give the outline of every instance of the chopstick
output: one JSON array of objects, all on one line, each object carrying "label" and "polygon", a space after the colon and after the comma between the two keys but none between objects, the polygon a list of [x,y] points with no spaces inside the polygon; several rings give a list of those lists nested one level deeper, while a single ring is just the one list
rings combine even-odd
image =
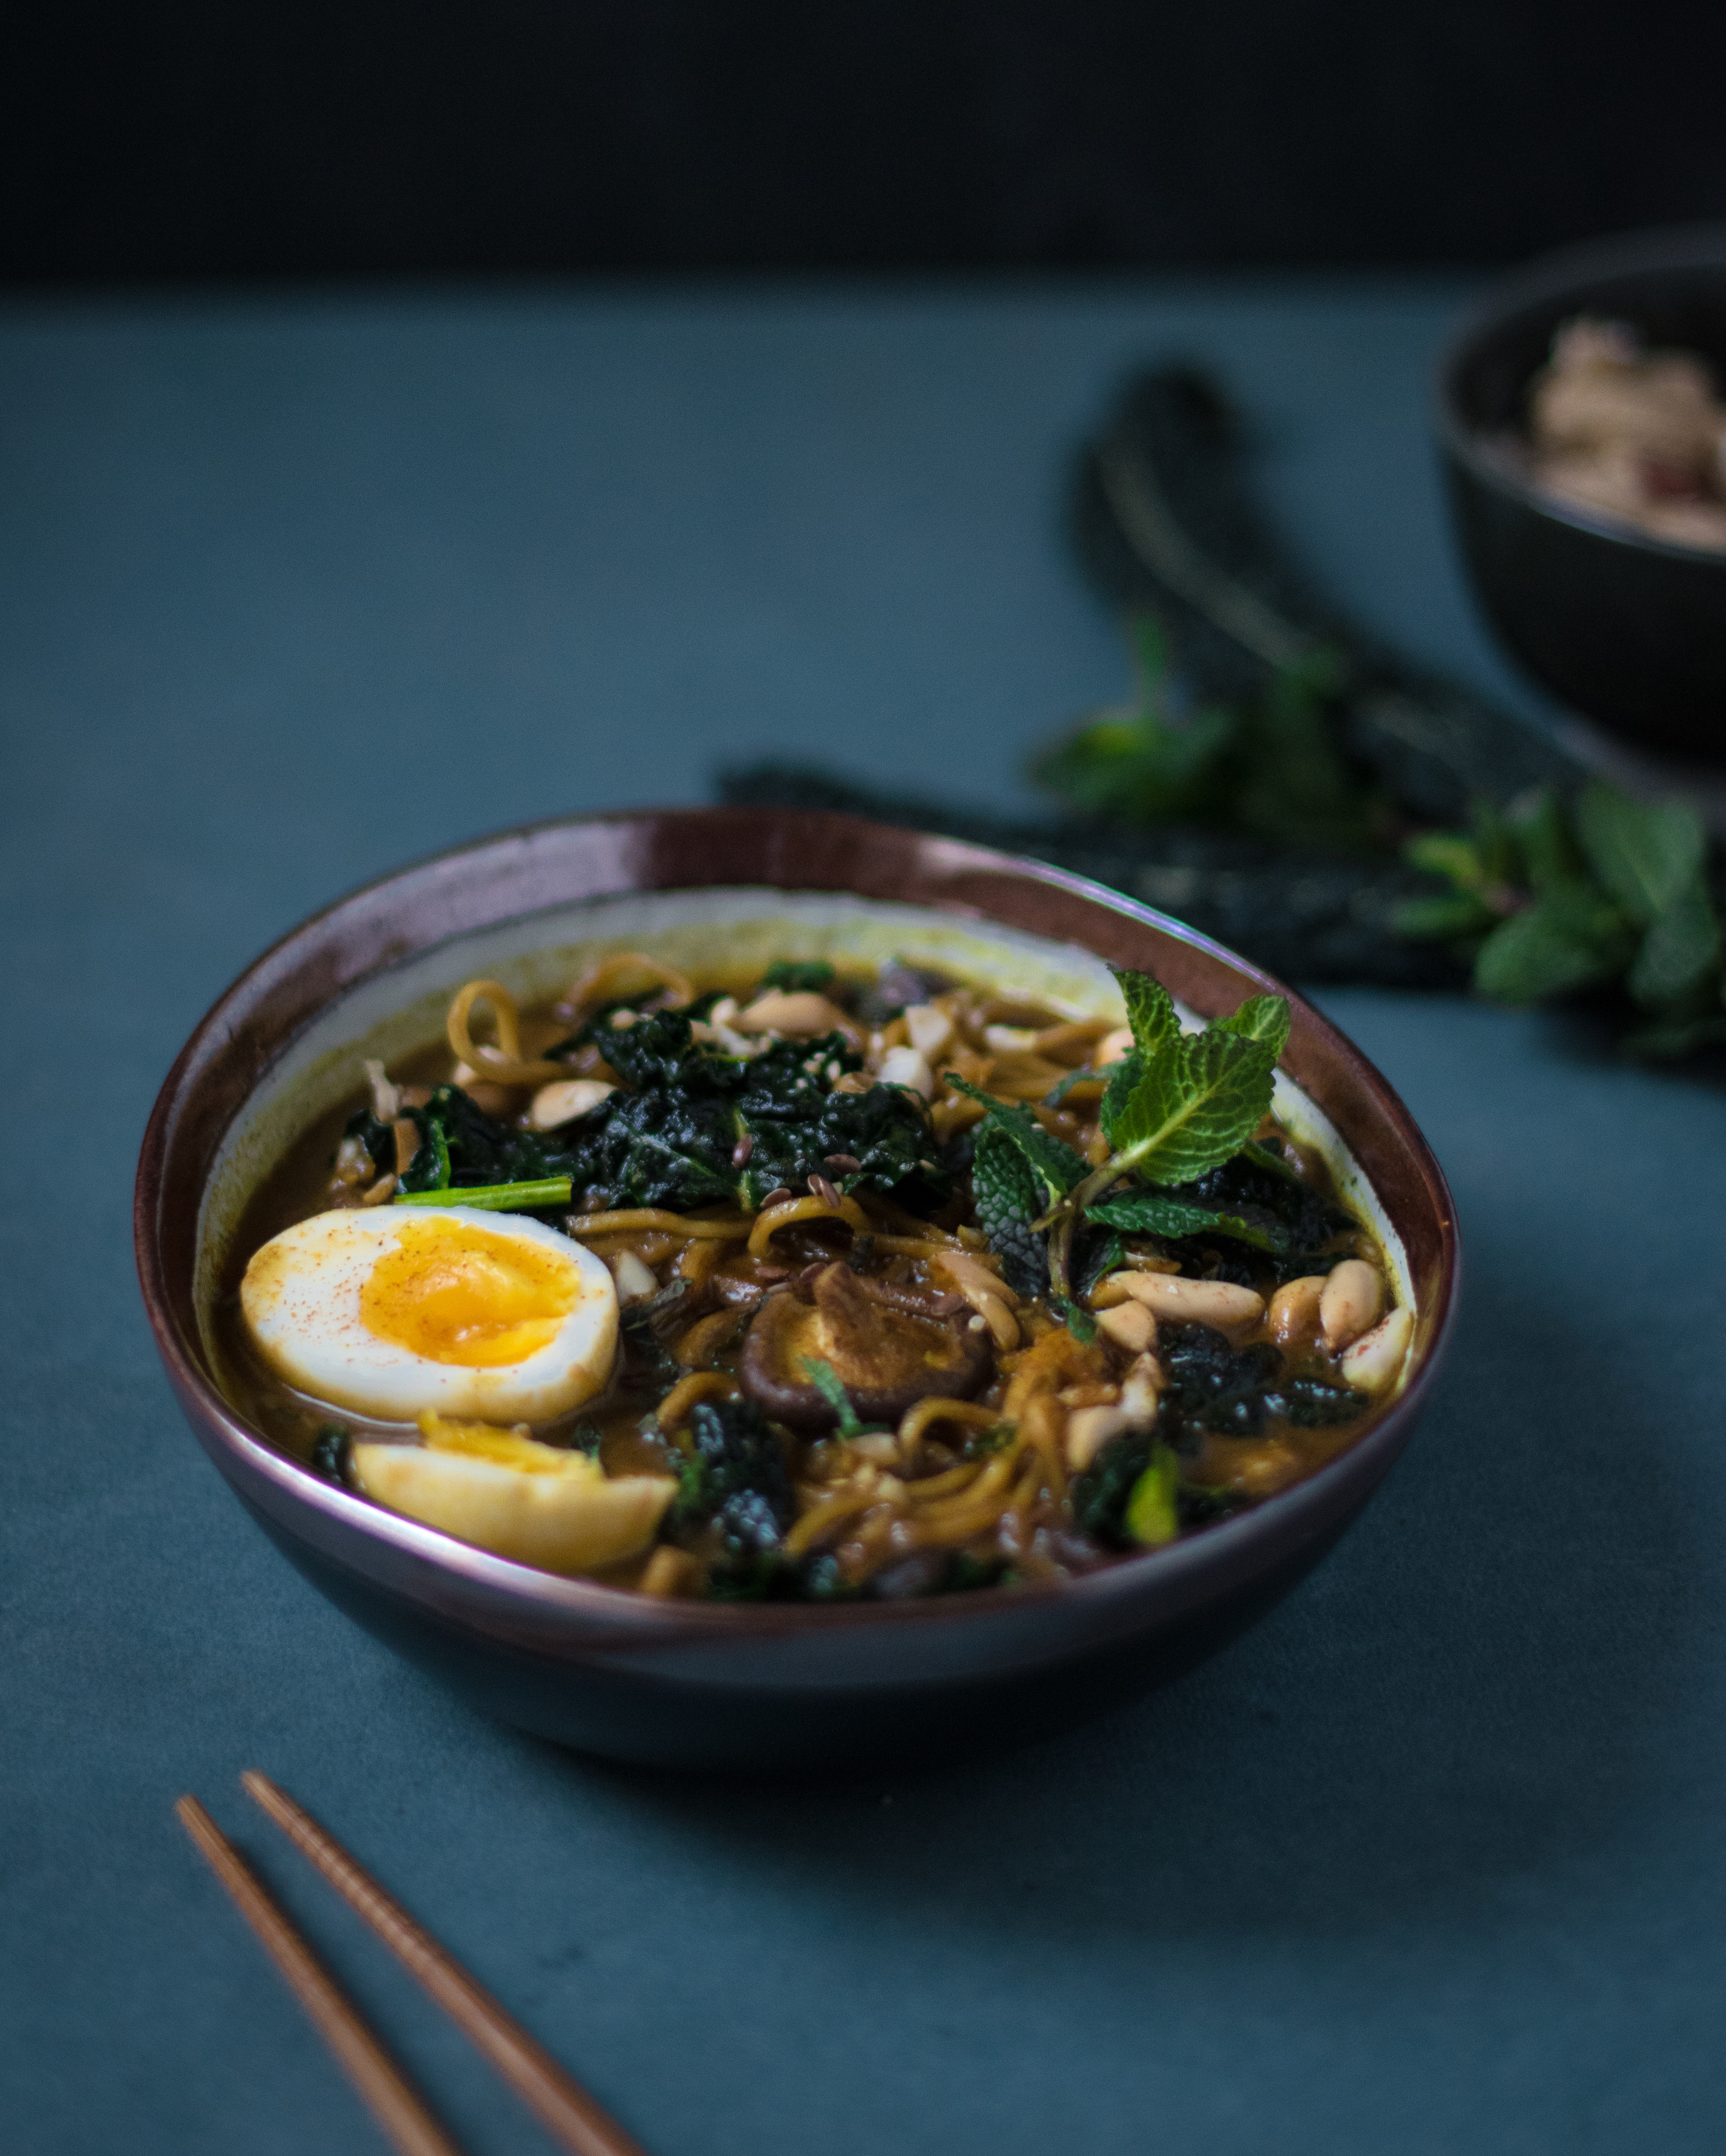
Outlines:
[{"label": "chopstick", "polygon": [[174,1809],[187,1832],[251,1926],[387,2135],[403,2156],[463,2156],[458,2144],[452,2140],[286,1915],[196,1798],[182,1795]]},{"label": "chopstick", "polygon": [[646,2156],[640,2146],[474,1978],[366,1871],[333,1835],[267,1776],[254,1768],[242,1774],[243,1787],[264,1811],[367,1922],[539,2118],[556,2141],[576,2156]]}]

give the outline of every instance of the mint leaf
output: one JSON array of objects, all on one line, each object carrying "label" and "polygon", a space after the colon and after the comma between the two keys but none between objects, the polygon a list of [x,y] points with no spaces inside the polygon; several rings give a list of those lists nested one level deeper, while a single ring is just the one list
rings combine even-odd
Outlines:
[{"label": "mint leaf", "polygon": [[1105,1091],[1098,1110],[1101,1128],[1112,1146],[1117,1143],[1114,1134],[1117,1122],[1125,1111],[1127,1105],[1139,1087],[1144,1071],[1144,1058],[1140,1050],[1134,1048],[1117,1064]]},{"label": "mint leaf", "polygon": [[994,1254],[1001,1260],[1007,1283],[1020,1295],[1033,1298],[1046,1294],[1050,1284],[1045,1241],[1032,1227],[1045,1209],[1040,1185],[1015,1142],[1005,1132],[985,1122],[976,1139],[972,1170],[973,1192],[978,1220]]},{"label": "mint leaf", "polygon": [[1088,1165],[1076,1152],[1045,1131],[1027,1109],[1018,1104],[1003,1103],[963,1079],[950,1074],[949,1084],[989,1110],[984,1129],[1000,1133],[1015,1147],[1047,1197],[1039,1213],[1064,1196],[1086,1176]]},{"label": "mint leaf", "polygon": [[805,1377],[835,1412],[839,1435],[844,1440],[881,1431],[886,1425],[864,1424],[858,1415],[845,1386],[830,1362],[821,1358],[802,1358],[801,1367]]},{"label": "mint leaf", "polygon": [[1591,868],[1635,923],[1648,927],[1701,874],[1706,854],[1706,835],[1701,819],[1693,809],[1677,801],[1652,805],[1637,801],[1598,780],[1587,786],[1575,808],[1575,827]]},{"label": "mint leaf", "polygon": [[1112,968],[1122,996],[1136,1046],[1143,1055],[1154,1055],[1167,1043],[1179,1037],[1181,1029],[1179,1016],[1169,993],[1153,976],[1130,968]]},{"label": "mint leaf", "polygon": [[1521,875],[1513,875],[1513,880],[1530,884],[1538,893],[1551,886],[1585,880],[1587,865],[1561,804],[1549,789],[1542,788],[1507,820],[1507,831],[1514,854],[1520,854]]},{"label": "mint leaf", "polygon": [[1269,1045],[1274,1060],[1280,1057],[1287,1046],[1292,1024],[1292,1012],[1287,998],[1267,993],[1246,1000],[1230,1016],[1214,1021],[1208,1031],[1229,1033]]},{"label": "mint leaf", "polygon": [[1679,1002],[1700,986],[1721,955],[1720,929],[1703,876],[1698,872],[1666,903],[1648,928],[1628,978],[1631,995],[1646,1006]]},{"label": "mint leaf", "polygon": [[1501,917],[1484,901],[1469,891],[1456,891],[1400,901],[1392,909],[1390,922],[1396,933],[1410,941],[1449,942],[1489,932]]},{"label": "mint leaf", "polygon": [[1251,1221],[1240,1215],[1219,1213],[1147,1190],[1128,1192],[1087,1208],[1086,1219],[1129,1233],[1147,1233],[1173,1237],[1185,1237],[1205,1233],[1218,1234],[1266,1251],[1281,1252],[1287,1248],[1287,1235],[1274,1220]]},{"label": "mint leaf", "polygon": [[1486,939],[1477,957],[1473,979],[1481,993],[1512,1004],[1545,1001],[1603,980],[1621,971],[1630,956],[1631,937],[1616,907],[1593,884],[1579,879],[1549,884],[1533,906],[1503,921]]},{"label": "mint leaf", "polygon": [[1270,1106],[1276,1052],[1271,1043],[1212,1027],[1197,1036],[1181,1036],[1146,1065],[1143,1075],[1107,1129],[1110,1144],[1148,1179],[1166,1183],[1187,1183],[1235,1154],[1256,1128]]}]

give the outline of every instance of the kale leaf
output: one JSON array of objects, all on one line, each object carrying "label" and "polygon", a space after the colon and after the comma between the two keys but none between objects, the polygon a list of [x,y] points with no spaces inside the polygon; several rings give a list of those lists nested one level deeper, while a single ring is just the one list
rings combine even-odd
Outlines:
[{"label": "kale leaf", "polygon": [[1282,1368],[1282,1357],[1275,1347],[1263,1342],[1235,1350],[1220,1332],[1200,1324],[1184,1324],[1165,1329],[1161,1343],[1162,1358],[1169,1381],[1159,1418],[1192,1430],[1208,1430],[1225,1435],[1244,1437],[1256,1435],[1262,1426],[1267,1409],[1266,1395]]},{"label": "kale leaf", "polygon": [[729,1559],[747,1560],[776,1553],[794,1514],[794,1496],[783,1449],[757,1409],[746,1400],[701,1400],[690,1410],[691,1450],[680,1464],[680,1488],[670,1516],[673,1527],[717,1526]]},{"label": "kale leaf", "polygon": [[[950,1179],[937,1161],[923,1104],[904,1089],[881,1086],[859,1094],[831,1092],[831,1085],[860,1061],[839,1033],[817,1041],[777,1041],[751,1060],[729,1058],[695,1040],[687,1013],[662,1010],[619,1028],[602,1019],[580,1036],[596,1042],[624,1083],[580,1122],[546,1134],[516,1131],[484,1113],[459,1088],[441,1086],[414,1116],[424,1142],[402,1185],[408,1191],[488,1185],[563,1176],[614,1208],[664,1206],[681,1211],[729,1201],[752,1211],[776,1187],[804,1188],[811,1174],[824,1173],[845,1192],[863,1188],[889,1194],[913,1209],[935,1210],[950,1194]],[[833,1158],[856,1161],[855,1168],[835,1169]]]}]

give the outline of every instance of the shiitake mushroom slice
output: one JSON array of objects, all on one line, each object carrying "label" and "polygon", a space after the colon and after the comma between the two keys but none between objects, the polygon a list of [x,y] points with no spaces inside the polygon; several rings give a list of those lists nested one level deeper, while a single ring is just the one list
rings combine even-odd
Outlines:
[{"label": "shiitake mushroom slice", "polygon": [[739,1373],[744,1392],[771,1418],[799,1432],[831,1428],[835,1412],[805,1374],[804,1360],[819,1358],[830,1365],[864,1419],[893,1424],[920,1398],[968,1398],[979,1389],[992,1368],[992,1342],[986,1330],[972,1328],[970,1312],[947,1319],[905,1310],[875,1294],[845,1263],[829,1264],[798,1291],[782,1291],[769,1296],[755,1316],[744,1344]]}]

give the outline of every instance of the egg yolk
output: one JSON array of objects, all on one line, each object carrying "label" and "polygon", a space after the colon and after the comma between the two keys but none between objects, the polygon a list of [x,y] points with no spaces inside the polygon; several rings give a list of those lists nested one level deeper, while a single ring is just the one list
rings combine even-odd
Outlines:
[{"label": "egg yolk", "polygon": [[360,1294],[361,1321],[374,1336],[437,1363],[496,1368],[521,1363],[552,1342],[577,1301],[580,1284],[576,1268],[542,1245],[488,1232],[465,1222],[426,1221],[405,1224],[398,1241],[378,1258]]}]

